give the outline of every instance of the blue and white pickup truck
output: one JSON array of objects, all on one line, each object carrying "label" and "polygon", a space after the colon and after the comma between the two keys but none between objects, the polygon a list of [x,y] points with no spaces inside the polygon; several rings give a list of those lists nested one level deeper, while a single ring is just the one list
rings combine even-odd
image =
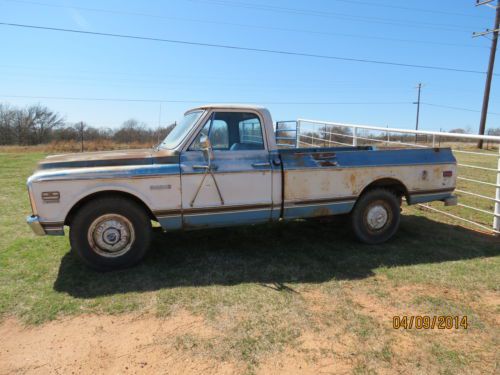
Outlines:
[{"label": "blue and white pickup truck", "polygon": [[455,205],[456,161],[450,149],[446,148],[377,150],[370,146],[354,147],[277,149],[271,114],[266,108],[238,105],[209,105],[191,109],[159,146],[153,149],[85,153],[50,156],[40,162],[37,170],[27,181],[32,213],[26,220],[36,234],[64,235],[64,226],[69,226],[69,237],[72,249],[79,258],[92,267],[103,270],[131,266],[143,258],[150,244],[153,220],[159,222],[165,231],[184,230],[349,214],[354,234],[362,243],[377,244],[390,239],[398,229],[402,197],[409,204],[442,200],[447,205]]}]

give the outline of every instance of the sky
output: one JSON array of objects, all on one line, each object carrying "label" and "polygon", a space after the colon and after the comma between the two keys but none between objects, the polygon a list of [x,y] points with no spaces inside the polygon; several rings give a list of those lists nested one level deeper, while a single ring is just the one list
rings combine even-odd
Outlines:
[{"label": "sky", "polygon": [[[90,125],[101,127],[117,127],[127,119],[134,118],[152,127],[168,124],[181,117],[186,110],[202,103],[258,103],[270,108],[274,120],[291,120],[303,118],[404,128],[415,128],[417,84],[423,83],[420,130],[466,128],[477,132],[486,74],[428,69],[182,44],[60,32],[0,25],[0,102],[16,106],[42,104],[61,114],[69,122],[84,121]],[[339,57],[451,68],[486,72],[491,41],[487,37],[472,38],[472,33],[493,27],[495,11],[487,6],[475,7],[475,0],[410,0],[406,1],[380,0],[152,0],[141,1],[94,0],[0,0],[0,22],[147,37]],[[494,76],[487,128],[500,127],[500,76]]]}]

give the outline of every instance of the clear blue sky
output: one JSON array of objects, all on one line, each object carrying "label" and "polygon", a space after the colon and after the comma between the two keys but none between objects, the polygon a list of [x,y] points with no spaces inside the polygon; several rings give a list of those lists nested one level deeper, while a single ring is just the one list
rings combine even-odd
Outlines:
[{"label": "clear blue sky", "polygon": [[[303,117],[334,121],[411,128],[415,122],[416,84],[423,82],[422,102],[481,110],[485,75],[450,72],[230,50],[145,41],[81,35],[0,26],[1,59],[0,64],[0,101],[21,106],[40,103],[58,111],[70,122],[85,121],[92,125],[114,127],[132,117],[153,126],[158,125],[160,104],[144,102],[80,101],[45,99],[39,97],[70,97],[179,100],[213,102],[258,102],[270,107],[275,121]],[[0,0],[0,22],[5,22],[213,43],[318,54],[486,71],[490,42],[487,38],[471,39],[471,33],[493,27],[494,10],[484,6],[476,8],[473,0],[417,0],[402,1],[380,0],[172,0],[166,1]],[[463,127],[476,131],[481,114],[424,105],[421,112],[421,128],[427,130]],[[195,103],[163,103],[161,118],[163,124],[174,120]],[[500,113],[500,76],[494,78],[490,111]],[[273,102],[343,102],[367,104],[322,105],[302,104],[267,104]],[[500,115],[490,115],[487,128],[500,126]],[[7,97],[13,95],[38,97],[34,99]]]}]

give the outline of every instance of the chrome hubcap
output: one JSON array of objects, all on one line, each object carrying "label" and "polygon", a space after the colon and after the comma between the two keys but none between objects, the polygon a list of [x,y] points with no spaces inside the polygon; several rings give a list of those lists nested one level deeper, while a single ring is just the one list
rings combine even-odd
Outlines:
[{"label": "chrome hubcap", "polygon": [[370,207],[367,213],[367,223],[371,230],[378,230],[384,227],[388,220],[388,213],[385,207],[381,205],[375,205]]},{"label": "chrome hubcap", "polygon": [[135,232],[133,226],[129,220],[123,216],[118,214],[108,214],[99,217],[89,226],[88,237],[89,243],[94,251],[98,254],[105,257],[115,257],[120,256],[129,251],[135,239]]}]

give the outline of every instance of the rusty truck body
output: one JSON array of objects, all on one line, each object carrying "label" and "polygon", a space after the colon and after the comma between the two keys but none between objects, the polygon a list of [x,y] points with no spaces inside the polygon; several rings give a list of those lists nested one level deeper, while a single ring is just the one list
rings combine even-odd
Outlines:
[{"label": "rusty truck body", "polygon": [[27,221],[36,234],[63,235],[65,226],[69,226],[71,247],[85,263],[99,269],[111,269],[129,266],[139,261],[145,254],[151,239],[151,220],[159,222],[164,231],[183,230],[262,223],[272,221],[349,214],[354,233],[361,242],[375,244],[387,241],[398,229],[402,199],[409,204],[442,200],[447,205],[455,205],[456,161],[450,148],[407,149],[376,149],[372,146],[278,149],[271,116],[266,108],[240,105],[209,105],[191,109],[160,145],[153,149],[98,152],[49,156],[40,162],[37,170],[27,181],[32,212]]}]

